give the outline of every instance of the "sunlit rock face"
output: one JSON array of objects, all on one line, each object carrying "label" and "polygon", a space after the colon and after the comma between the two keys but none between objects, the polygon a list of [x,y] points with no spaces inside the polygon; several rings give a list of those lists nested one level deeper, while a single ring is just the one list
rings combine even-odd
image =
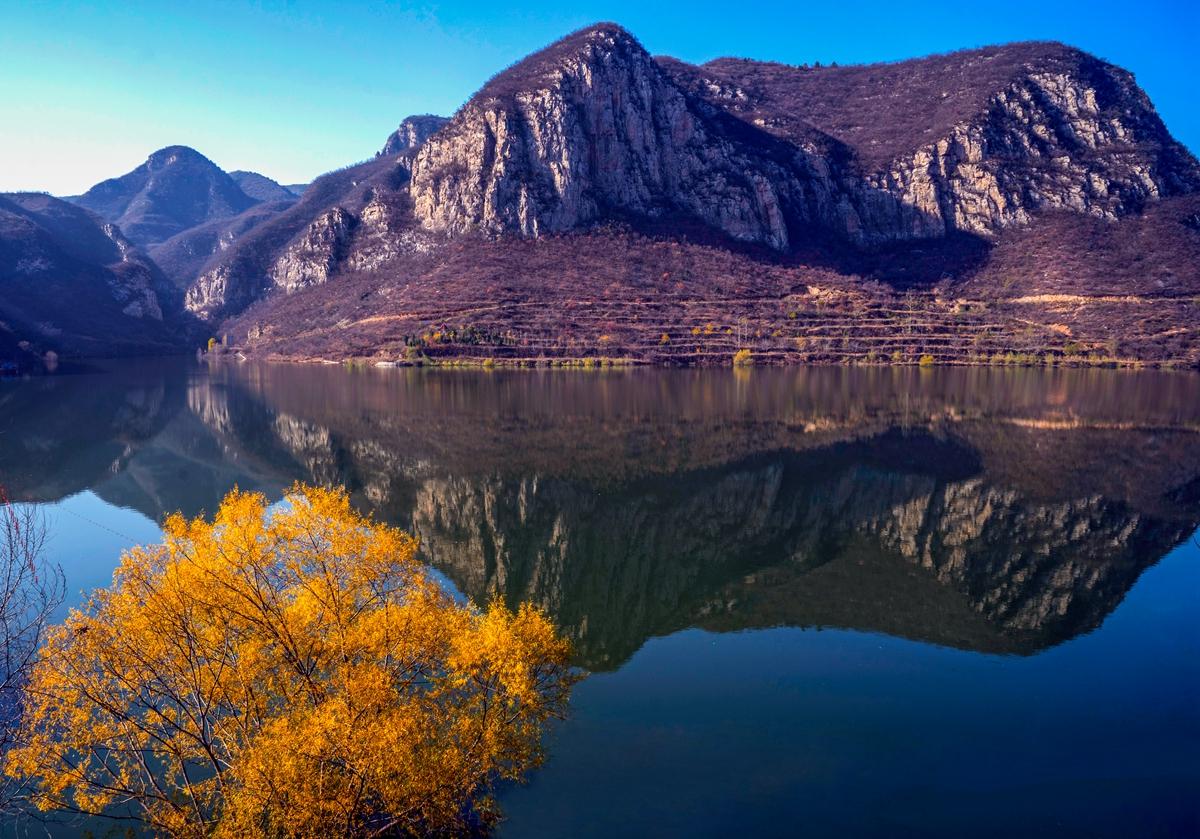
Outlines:
[{"label": "sunlit rock face", "polygon": [[274,285],[289,293],[307,286],[326,282],[346,250],[357,219],[343,208],[336,207],[321,216],[310,225],[302,236],[287,248],[274,265],[271,276]]},{"label": "sunlit rock face", "polygon": [[410,189],[416,216],[430,229],[456,234],[473,230],[534,236],[568,230],[594,221],[614,211],[654,216],[671,211],[688,213],[737,239],[763,243],[780,250],[789,244],[780,191],[792,189],[787,171],[730,139],[692,104],[634,39],[618,27],[600,26],[573,36],[498,76],[416,155]]},{"label": "sunlit rock face", "polygon": [[402,120],[398,128],[388,138],[378,156],[387,156],[399,154],[417,148],[449,121],[446,117],[427,114],[410,116]]},{"label": "sunlit rock face", "polygon": [[[878,165],[808,120],[803,103],[787,101],[822,71],[724,59],[701,67],[651,58],[627,32],[603,24],[570,36],[493,79],[415,158],[411,188],[417,217],[430,229],[452,233],[476,230],[534,236],[576,228],[616,212],[647,216],[680,213],[701,220],[736,239],[787,249],[790,228],[821,228],[863,244],[939,236],[954,231],[985,235],[1029,221],[1035,212],[1060,209],[1113,219],[1140,210],[1149,200],[1200,189],[1200,166],[1168,133],[1129,73],[1062,45],[1015,45],[1012,50],[1030,50],[1029,60],[995,82],[1000,85],[939,136],[914,138],[911,147]],[[954,58],[963,65],[1011,58],[979,51]],[[888,82],[880,81],[872,96],[886,99]],[[827,95],[837,97],[837,78],[827,81]],[[921,60],[908,63],[912,77],[922,73]]]},{"label": "sunlit rock face", "polygon": [[796,67],[737,59],[722,59],[697,67],[668,62],[672,75],[696,95],[827,161],[815,174],[830,198],[817,221],[864,244],[939,236],[958,231],[990,237],[1002,229],[1031,222],[1039,212],[1063,210],[1111,219],[1140,212],[1149,201],[1200,190],[1200,165],[1171,135],[1130,73],[1063,44],[1030,43],[987,48],[892,64],[824,68]]},{"label": "sunlit rock face", "polygon": [[[168,257],[176,260],[181,271],[192,270],[184,301],[188,313],[213,324],[272,294],[286,295],[322,284],[347,272],[369,271],[398,256],[425,253],[429,248],[428,235],[413,223],[407,189],[412,148],[398,155],[381,157],[318,178],[296,202],[255,208],[230,221],[228,228],[216,231],[218,237],[233,232],[226,247],[211,250],[204,260],[180,258],[179,252],[192,246],[193,242],[173,240],[164,247]],[[209,237],[195,236],[198,245],[206,245]]]},{"label": "sunlit rock face", "polygon": [[[1029,73],[992,97],[985,111],[974,120],[956,125],[949,133],[866,179],[868,187],[899,197],[903,215],[912,212],[931,221],[930,233],[954,230],[989,235],[1002,228],[1028,223],[1035,212],[1066,210],[1112,219],[1140,211],[1146,203],[1167,195],[1193,191],[1200,186],[1200,172],[1187,153],[1175,146],[1148,100],[1127,72],[1080,54],[1075,72]],[[875,217],[869,211],[859,220],[868,239],[902,238],[906,225],[889,225],[886,217]]]}]

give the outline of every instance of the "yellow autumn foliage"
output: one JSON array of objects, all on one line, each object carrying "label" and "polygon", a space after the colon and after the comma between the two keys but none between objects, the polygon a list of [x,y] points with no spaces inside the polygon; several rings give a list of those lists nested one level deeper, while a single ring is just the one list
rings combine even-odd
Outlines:
[{"label": "yellow autumn foliage", "polygon": [[32,676],[18,747],[9,754],[5,772],[32,784],[37,806],[99,813],[118,808],[141,818],[160,834],[181,837],[313,837],[458,833],[489,824],[496,816],[489,791],[498,779],[519,779],[540,761],[543,723],[563,712],[575,676],[568,664],[568,647],[541,613],[526,605],[513,612],[497,602],[481,610],[457,602],[422,569],[412,537],[353,512],[344,491],[295,486],[275,510],[258,494],[233,491],[210,521],[171,516],[161,545],[131,549],[123,556],[111,587],[99,591],[52,632]]}]

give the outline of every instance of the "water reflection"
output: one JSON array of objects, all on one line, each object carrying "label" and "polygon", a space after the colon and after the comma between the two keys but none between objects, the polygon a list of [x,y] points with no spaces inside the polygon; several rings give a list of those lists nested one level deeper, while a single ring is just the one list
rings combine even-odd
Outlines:
[{"label": "water reflection", "polygon": [[1114,610],[1141,573],[1194,531],[1200,520],[1200,379],[1190,374],[1057,370],[814,370],[571,372],[469,372],[232,365],[213,368],[125,363],[95,373],[0,384],[0,476],[12,496],[45,502],[89,488],[103,499],[159,519],[165,512],[210,510],[233,484],[277,495],[293,480],[345,484],[361,506],[420,535],[426,558],[470,595],[542,602],[574,640],[581,663],[597,671],[619,666],[650,637],[694,626],[720,631],[783,625],[856,628],[985,652],[1032,653],[1092,629]]}]

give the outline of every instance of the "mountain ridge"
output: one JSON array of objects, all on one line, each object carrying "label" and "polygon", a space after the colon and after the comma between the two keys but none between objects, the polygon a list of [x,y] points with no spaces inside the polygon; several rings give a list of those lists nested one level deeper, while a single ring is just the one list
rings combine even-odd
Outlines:
[{"label": "mountain ridge", "polygon": [[650,53],[622,26],[605,22],[577,30],[493,76],[448,119],[425,114],[405,118],[375,158],[319,177],[301,195],[253,173],[235,173],[270,202],[247,195],[229,174],[186,146],[159,150],[140,168],[79,196],[144,245],[182,294],[183,308],[245,355],[297,359],[494,359],[533,364],[614,355],[630,363],[714,364],[745,348],[762,362],[914,362],[920,357],[965,364],[1017,356],[1048,361],[1200,365],[1195,306],[1200,296],[1200,224],[1200,162],[1172,138],[1130,72],[1058,42],[1022,42],[877,64],[819,67],[721,57],[697,66]]},{"label": "mountain ridge", "polygon": [[390,135],[377,156],[389,156],[399,154],[418,147],[447,123],[449,118],[431,114],[421,114],[407,117],[402,120],[398,128]]},{"label": "mountain ridge", "polygon": [[260,202],[267,202],[287,200],[295,200],[299,195],[287,187],[257,172],[242,170],[233,170],[228,173],[231,178],[246,195]]},{"label": "mountain ridge", "polygon": [[[1187,215],[1200,183],[1200,164],[1171,137],[1128,72],[1062,44],[1029,43],[977,49],[883,65],[811,69],[724,58],[696,67],[649,54],[625,29],[604,23],[580,30],[495,75],[411,156],[397,160],[397,186],[374,189],[374,216],[363,219],[350,207],[307,251],[313,280],[258,295],[228,329],[241,351],[285,358],[458,357],[541,360],[616,355],[636,362],[725,363],[740,344],[765,361],[985,360],[1012,355],[1200,364],[1195,329],[1187,324],[1200,283],[1193,261],[1200,245],[1172,213]],[[1087,232],[1086,219],[1101,219],[1114,240],[1124,241],[1152,222],[1162,253],[1159,289],[1141,281],[1138,266],[1113,259],[1127,249],[1109,247],[1107,286],[1128,282],[1131,302],[1122,305],[1080,292],[1078,278],[1045,279],[1055,263],[1080,266],[1080,278],[1094,273],[1066,235],[1035,265],[1010,246],[1043,225]],[[870,109],[909,110],[952,82],[962,85],[935,119],[920,116],[892,131]],[[862,92],[872,76],[890,94],[878,103]],[[376,242],[389,236],[409,243],[382,258]],[[1150,317],[1142,312],[1159,293],[1174,301]],[[791,112],[785,92],[808,106],[803,119]],[[584,305],[589,324],[568,318],[567,309]],[[997,276],[996,257],[1020,276]],[[849,130],[861,121],[884,134]],[[1010,295],[1014,283],[1034,291]],[[552,252],[557,264],[532,255]]]},{"label": "mountain ridge", "polygon": [[42,193],[0,193],[0,329],[7,354],[28,369],[40,367],[50,352],[67,356],[143,354],[147,352],[172,353],[182,350],[181,334],[187,327],[181,308],[182,292],[172,287],[158,267],[114,226],[86,209]]},{"label": "mountain ridge", "polygon": [[72,201],[118,225],[129,239],[143,246],[156,244],[179,232],[214,219],[236,215],[252,206],[257,201],[245,194],[233,179],[206,157],[188,146],[174,145],[154,151],[144,163],[124,175],[103,181]]}]

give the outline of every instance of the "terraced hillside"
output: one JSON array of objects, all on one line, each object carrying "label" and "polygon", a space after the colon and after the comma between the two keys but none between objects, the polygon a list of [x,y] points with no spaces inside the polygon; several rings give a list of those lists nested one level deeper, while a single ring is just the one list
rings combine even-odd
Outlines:
[{"label": "terraced hillside", "polygon": [[[297,359],[365,358],[402,362],[416,359],[548,363],[579,359],[617,359],[632,363],[727,364],[737,350],[749,349],[756,363],[915,363],[928,354],[936,363],[1127,363],[1146,359],[1169,360],[1188,366],[1200,363],[1196,297],[1186,294],[1110,294],[1040,294],[1021,284],[1004,285],[1003,272],[899,290],[879,280],[820,267],[780,264],[717,248],[650,237],[623,229],[506,242],[471,237],[409,259],[403,268],[342,274],[336,281],[337,294],[303,292],[269,297],[226,326],[232,344],[257,356]],[[1125,275],[1136,288],[1138,267],[1134,262]],[[1200,259],[1200,235],[1189,252]],[[994,248],[1003,258],[1009,245],[1006,241]],[[1107,273],[1105,283],[1119,286],[1121,280]]]}]

